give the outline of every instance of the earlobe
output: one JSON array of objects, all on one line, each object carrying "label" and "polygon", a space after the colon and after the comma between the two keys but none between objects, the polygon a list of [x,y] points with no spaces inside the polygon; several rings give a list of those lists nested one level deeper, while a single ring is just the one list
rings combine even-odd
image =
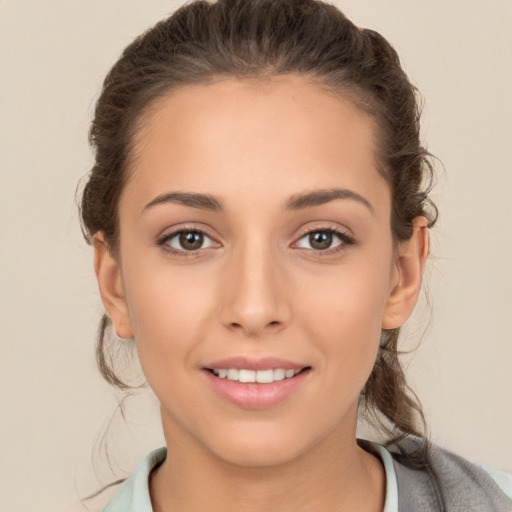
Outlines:
[{"label": "earlobe", "polygon": [[413,219],[413,232],[411,238],[400,244],[398,256],[396,262],[396,283],[390,293],[382,319],[382,329],[393,329],[403,325],[414,309],[421,287],[422,278],[429,249],[428,220],[423,216]]},{"label": "earlobe", "polygon": [[110,250],[106,241],[103,233],[99,232],[93,237],[94,255],[94,266],[102,301],[105,309],[112,322],[117,335],[121,338],[132,338],[133,334],[125,296],[120,267],[117,259]]}]

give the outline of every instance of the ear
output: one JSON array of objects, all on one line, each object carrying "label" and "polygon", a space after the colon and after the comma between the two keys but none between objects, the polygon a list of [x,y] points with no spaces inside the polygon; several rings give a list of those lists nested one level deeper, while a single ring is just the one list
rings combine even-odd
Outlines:
[{"label": "ear", "polygon": [[429,249],[428,219],[420,215],[413,220],[413,231],[410,239],[400,243],[398,250],[398,256],[395,263],[396,267],[393,273],[394,285],[387,302],[382,321],[382,329],[393,329],[403,325],[412,312],[417,300],[421,286],[422,278]]},{"label": "ear", "polygon": [[93,237],[94,255],[94,266],[102,301],[105,309],[112,322],[118,337],[128,339],[133,337],[133,333],[129,316],[127,303],[125,296],[120,267],[117,259],[110,250],[103,233],[99,232]]}]

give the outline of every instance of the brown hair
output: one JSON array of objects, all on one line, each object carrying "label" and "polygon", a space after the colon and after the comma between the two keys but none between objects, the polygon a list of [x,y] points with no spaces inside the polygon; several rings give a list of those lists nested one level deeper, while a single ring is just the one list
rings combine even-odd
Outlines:
[{"label": "brown hair", "polygon": [[[409,81],[392,46],[377,32],[357,27],[334,6],[315,0],[219,0],[214,3],[198,0],[187,4],[134,40],[124,51],[105,79],[90,131],[90,142],[95,152],[95,162],[83,191],[81,202],[82,229],[88,242],[97,231],[103,232],[111,250],[116,251],[119,231],[118,212],[119,197],[130,171],[130,154],[141,118],[150,103],[172,89],[187,84],[204,83],[219,77],[251,78],[293,74],[305,75],[330,90],[349,97],[358,107],[372,115],[378,128],[378,136],[380,171],[389,184],[392,195],[391,229],[395,243],[408,239],[412,233],[412,220],[417,216],[426,216],[431,227],[437,219],[437,209],[427,196],[434,176],[428,153],[420,143],[419,132],[420,111],[417,90]],[[399,328],[382,332],[381,345],[375,365],[361,395],[366,415],[394,441],[406,435],[424,435],[425,422],[420,404],[406,383],[397,348]],[[101,321],[97,345],[97,362],[103,377],[112,385],[127,390],[131,387],[115,372],[110,321],[105,315]]]}]

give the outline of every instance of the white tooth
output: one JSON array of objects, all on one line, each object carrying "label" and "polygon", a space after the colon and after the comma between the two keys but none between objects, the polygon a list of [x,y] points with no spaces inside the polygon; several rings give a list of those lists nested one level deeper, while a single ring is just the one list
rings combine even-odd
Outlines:
[{"label": "white tooth", "polygon": [[272,383],[274,379],[274,371],[271,369],[267,370],[260,370],[256,372],[256,382],[261,383]]},{"label": "white tooth", "polygon": [[283,380],[285,377],[285,370],[283,369],[276,369],[274,370],[273,371],[273,377],[274,381],[276,381]]},{"label": "white tooth", "polygon": [[213,369],[213,374],[217,376],[219,375],[217,374],[219,374],[217,369]]},{"label": "white tooth", "polygon": [[248,383],[257,381],[256,380],[256,371],[252,370],[240,369],[239,372],[238,378],[240,382]]},{"label": "white tooth", "polygon": [[296,369],[298,370],[294,370],[294,374],[296,375],[301,372],[301,369]]},{"label": "white tooth", "polygon": [[218,372],[218,376],[221,378],[226,378],[228,373],[229,372],[225,369],[219,369]]},{"label": "white tooth", "polygon": [[290,378],[294,376],[295,375],[295,371],[293,370],[286,370],[285,372],[285,376],[286,378]]},{"label": "white tooth", "polygon": [[238,369],[228,369],[227,372],[227,378],[230,380],[237,381],[239,377],[239,373]]}]

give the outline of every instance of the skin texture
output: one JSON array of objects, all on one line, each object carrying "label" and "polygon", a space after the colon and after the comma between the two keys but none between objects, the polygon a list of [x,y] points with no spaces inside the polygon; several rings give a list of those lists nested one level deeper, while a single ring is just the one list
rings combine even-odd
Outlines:
[{"label": "skin texture", "polygon": [[[150,489],[155,512],[177,510],[323,510],[383,510],[385,479],[379,460],[356,445],[357,400],[375,362],[381,329],[402,326],[415,305],[428,248],[427,220],[418,216],[410,240],[394,248],[390,228],[390,189],[377,170],[373,120],[347,100],[326,92],[303,77],[290,76],[265,80],[226,80],[181,88],[158,100],[147,113],[137,137],[133,172],[119,200],[120,236],[118,258],[111,253],[100,232],[95,237],[95,266],[104,305],[120,337],[135,337],[142,368],[161,405],[162,422],[169,453],[165,463],[152,474]],[[312,368],[298,388],[284,400],[271,407],[251,411],[228,402],[214,392],[203,370],[213,361],[233,356],[278,357]],[[354,191],[371,205],[352,198],[336,199],[304,209],[286,210],[287,203],[298,194],[336,189]],[[168,201],[146,206],[162,194],[177,192],[212,194],[224,208],[213,211]],[[206,232],[202,248],[187,255],[176,237],[159,244],[159,239],[178,230]],[[314,250],[308,233],[336,229],[353,239],[351,244],[334,235],[330,249]],[[171,245],[180,255],[165,250]]]}]

